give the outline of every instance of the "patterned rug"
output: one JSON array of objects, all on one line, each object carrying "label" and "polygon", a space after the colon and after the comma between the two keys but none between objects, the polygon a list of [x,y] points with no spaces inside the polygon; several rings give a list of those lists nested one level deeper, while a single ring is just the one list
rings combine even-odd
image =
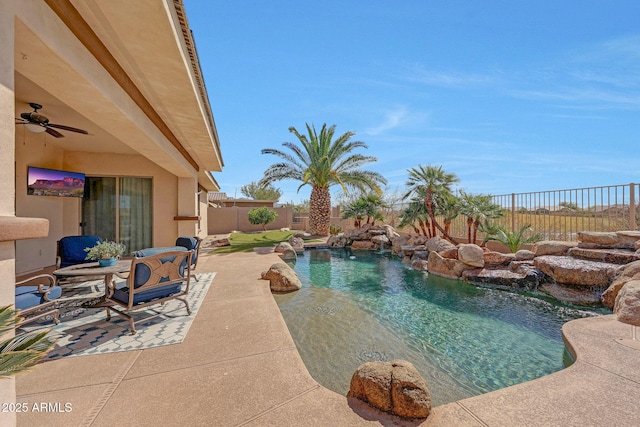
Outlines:
[{"label": "patterned rug", "polygon": [[[44,360],[84,355],[97,354],[143,349],[179,343],[183,342],[216,273],[200,273],[198,281],[192,280],[187,298],[192,313],[188,316],[184,303],[177,300],[170,300],[163,305],[151,306],[147,309],[131,313],[135,320],[136,334],[130,336],[129,323],[126,318],[112,312],[110,321],[106,321],[106,308],[87,308],[104,294],[104,281],[98,280],[75,284],[63,285],[63,293],[60,304],[60,324],[53,329],[58,338],[55,346]],[[29,330],[53,327],[52,318],[25,325],[24,330]]]}]

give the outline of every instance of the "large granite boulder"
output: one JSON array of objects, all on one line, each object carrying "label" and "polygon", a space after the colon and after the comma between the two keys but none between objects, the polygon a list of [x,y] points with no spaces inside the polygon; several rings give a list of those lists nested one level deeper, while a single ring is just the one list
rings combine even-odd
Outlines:
[{"label": "large granite boulder", "polygon": [[365,249],[369,250],[370,249],[374,249],[375,245],[374,244],[371,240],[357,240],[352,242],[351,247],[353,249]]},{"label": "large granite boulder", "polygon": [[557,255],[559,256],[567,254],[570,248],[578,246],[577,242],[550,241],[541,241],[536,243],[533,248],[533,251],[536,256]]},{"label": "large granite boulder", "polygon": [[394,236],[390,238],[392,247],[391,246],[392,252],[393,254],[397,255],[401,253],[403,245],[404,246],[408,246],[409,236]]},{"label": "large granite boulder", "polygon": [[277,263],[272,265],[268,271],[262,273],[261,278],[270,281],[270,287],[272,292],[285,293],[295,291],[301,289],[301,282],[293,269],[284,263]]},{"label": "large granite boulder", "polygon": [[601,301],[604,306],[610,308],[614,307],[617,295],[624,285],[630,281],[635,280],[640,280],[640,261],[635,261],[626,265],[619,270],[618,274],[610,285],[602,295]]},{"label": "large granite boulder", "polygon": [[434,251],[429,253],[428,262],[428,270],[430,274],[452,279],[459,279],[463,271],[470,268],[470,267],[461,261],[455,259],[443,258],[438,252]]},{"label": "large granite boulder", "polygon": [[609,246],[611,247],[619,243],[618,235],[614,232],[593,232],[581,231],[577,233],[578,235],[578,239],[580,242],[590,244],[602,246]]},{"label": "large granite boulder", "polygon": [[327,241],[327,245],[330,247],[336,247],[343,248],[347,246],[348,240],[343,234],[338,234],[340,235],[334,235],[329,237]]},{"label": "large granite boulder", "polygon": [[427,384],[411,363],[401,360],[395,360],[388,362],[368,362],[358,367],[351,380],[350,387],[347,397],[361,400],[378,409],[401,417],[415,419],[428,417],[432,409],[431,394]]},{"label": "large granite boulder", "polygon": [[297,253],[305,252],[304,251],[304,241],[303,239],[298,237],[293,236],[289,238],[288,242]]},{"label": "large granite boulder", "polygon": [[608,287],[612,279],[617,272],[618,266],[614,264],[577,259],[563,256],[539,256],[534,259],[534,266],[558,283],[581,287],[585,286]]},{"label": "large granite boulder", "polygon": [[428,261],[423,259],[415,259],[415,258],[411,260],[411,266],[414,270],[423,271],[428,271]]},{"label": "large granite boulder", "polygon": [[524,249],[520,249],[522,250],[518,250],[515,254],[515,260],[518,261],[533,260],[535,257],[535,253],[532,251]]},{"label": "large granite boulder", "polygon": [[640,240],[640,231],[617,231],[616,234],[618,236],[619,242],[617,246],[621,248],[632,249],[637,249],[635,244],[639,244]]},{"label": "large granite boulder", "polygon": [[640,280],[633,280],[626,283],[617,295],[615,302],[614,311],[617,316],[617,320],[621,322],[637,326],[640,326]]},{"label": "large granite boulder", "polygon": [[465,270],[462,274],[462,279],[471,283],[480,284],[487,284],[501,288],[510,288],[531,290],[535,290],[542,282],[544,278],[543,274],[534,268],[526,269],[522,268],[517,271],[513,271],[506,269],[473,269]]},{"label": "large granite boulder", "polygon": [[295,250],[294,249],[289,243],[285,242],[280,242],[275,246],[274,251],[274,252],[279,253],[282,259],[286,260],[293,259],[297,259],[297,255]]},{"label": "large granite boulder", "polygon": [[391,240],[392,239],[395,237],[399,237],[400,236],[396,231],[391,225],[385,225],[387,224],[381,226],[381,227],[385,232],[386,237]]},{"label": "large granite boulder", "polygon": [[487,266],[494,266],[507,265],[516,259],[515,255],[510,253],[508,254],[492,251],[487,251],[483,253],[484,263]]},{"label": "large granite boulder", "polygon": [[435,251],[436,252],[442,252],[456,247],[454,244],[438,236],[437,236],[430,239],[425,242],[426,249],[431,252]]},{"label": "large granite boulder", "polygon": [[409,241],[406,243],[409,245],[416,246],[423,245],[427,242],[428,238],[428,237],[420,235],[415,235],[417,236],[410,236]]},{"label": "large granite boulder", "polygon": [[473,244],[459,244],[458,247],[458,259],[469,266],[483,268],[485,263],[484,258],[484,252],[482,248],[477,245]]},{"label": "large granite boulder", "polygon": [[638,260],[640,257],[632,251],[626,249],[612,248],[608,248],[604,249],[600,248],[592,248],[576,247],[569,250],[568,255],[576,258],[587,259],[606,262],[616,264],[626,264]]},{"label": "large granite boulder", "polygon": [[382,235],[377,235],[372,237],[371,240],[374,243],[378,245],[381,247],[384,245],[388,245],[390,242],[389,238],[384,234]]}]

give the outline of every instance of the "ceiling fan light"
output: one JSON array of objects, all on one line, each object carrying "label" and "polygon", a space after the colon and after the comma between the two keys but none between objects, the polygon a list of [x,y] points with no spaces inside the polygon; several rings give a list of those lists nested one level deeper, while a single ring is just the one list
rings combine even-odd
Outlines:
[{"label": "ceiling fan light", "polygon": [[27,123],[23,126],[25,126],[25,128],[32,132],[37,133],[45,132],[46,131],[46,127],[33,123]]}]

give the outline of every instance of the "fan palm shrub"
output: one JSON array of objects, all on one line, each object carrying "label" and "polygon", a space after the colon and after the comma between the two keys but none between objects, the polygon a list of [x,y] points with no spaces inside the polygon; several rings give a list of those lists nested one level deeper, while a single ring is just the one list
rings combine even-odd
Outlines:
[{"label": "fan palm shrub", "polygon": [[269,148],[261,150],[262,154],[273,154],[283,160],[268,167],[259,183],[261,185],[268,185],[281,180],[295,180],[301,182],[298,190],[306,185],[312,186],[309,217],[311,234],[325,236],[329,234],[331,202],[330,187],[340,185],[346,194],[350,188],[364,192],[371,191],[381,195],[380,184],[386,184],[386,179],[378,173],[359,169],[362,165],[377,161],[375,157],[353,152],[359,148],[368,148],[364,142],[350,140],[356,133],[349,131],[334,139],[335,125],[328,127],[324,123],[319,134],[313,125],[306,124],[307,135],[299,133],[295,127],[290,127],[289,131],[298,139],[297,143],[287,142],[281,144],[290,151]]},{"label": "fan palm shrub", "polygon": [[[55,343],[55,339],[50,334],[50,329],[22,333],[5,339],[0,342],[0,378],[5,378],[25,371],[37,364],[51,349]],[[17,311],[10,306],[0,307],[0,338],[8,332],[15,329],[20,323],[22,319],[17,315]]]},{"label": "fan palm shrub", "polygon": [[531,226],[528,224],[523,226],[516,232],[507,231],[503,226],[498,226],[495,235],[489,237],[485,240],[493,241],[497,241],[505,245],[513,253],[517,252],[521,246],[530,243],[534,243],[543,240],[544,236],[538,233],[525,237],[525,233],[532,230]]}]

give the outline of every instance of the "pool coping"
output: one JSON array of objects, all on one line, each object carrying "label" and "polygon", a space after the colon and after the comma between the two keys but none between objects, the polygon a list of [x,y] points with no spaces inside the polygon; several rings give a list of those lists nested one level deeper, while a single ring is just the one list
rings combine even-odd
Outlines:
[{"label": "pool coping", "polygon": [[99,426],[127,422],[139,425],[223,425],[275,426],[324,425],[349,426],[372,425],[472,426],[548,426],[552,425],[599,426],[605,425],[628,426],[640,425],[640,414],[636,409],[640,396],[640,350],[621,345],[617,340],[631,337],[631,326],[617,322],[613,315],[574,320],[563,325],[563,339],[576,360],[569,368],[533,381],[436,407],[426,420],[408,421],[379,412],[354,399],[348,399],[321,386],[311,377],[302,361],[266,281],[259,274],[281,258],[272,253],[238,253],[221,255],[204,254],[199,261],[198,272],[218,272],[184,342],[178,345],[104,355],[82,356],[43,363],[32,371],[16,378],[18,401],[39,402],[73,402],[73,413],[30,413],[18,415],[18,425],[86,425]]}]

